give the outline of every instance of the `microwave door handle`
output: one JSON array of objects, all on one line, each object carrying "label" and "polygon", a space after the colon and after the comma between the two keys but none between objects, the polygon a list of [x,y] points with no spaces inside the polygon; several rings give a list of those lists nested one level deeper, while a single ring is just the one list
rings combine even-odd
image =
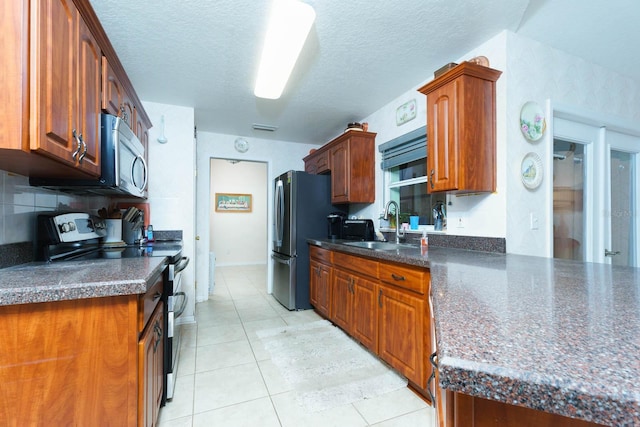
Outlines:
[{"label": "microwave door handle", "polygon": [[131,181],[134,185],[135,186],[136,185],[134,176],[134,170],[136,162],[138,159],[142,162],[144,175],[143,185],[140,188],[141,191],[144,191],[147,185],[148,177],[147,166],[145,161],[143,157],[139,155],[138,155],[134,161],[131,167]]}]

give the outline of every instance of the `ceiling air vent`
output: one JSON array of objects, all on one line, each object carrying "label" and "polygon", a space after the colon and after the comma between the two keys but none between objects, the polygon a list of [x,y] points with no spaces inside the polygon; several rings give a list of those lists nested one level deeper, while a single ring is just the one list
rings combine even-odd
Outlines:
[{"label": "ceiling air vent", "polygon": [[276,126],[269,125],[263,124],[254,123],[251,127],[255,130],[272,132],[276,131],[278,127]]}]

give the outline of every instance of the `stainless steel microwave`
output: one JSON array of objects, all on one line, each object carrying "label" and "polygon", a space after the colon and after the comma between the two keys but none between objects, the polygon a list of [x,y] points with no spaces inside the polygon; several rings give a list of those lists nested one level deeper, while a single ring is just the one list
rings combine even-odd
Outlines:
[{"label": "stainless steel microwave", "polygon": [[101,176],[97,179],[66,179],[30,178],[30,185],[79,194],[92,194],[132,196],[142,198],[146,197],[146,191],[148,176],[148,171],[145,156],[144,147],[135,134],[121,118],[108,114],[101,114]]}]

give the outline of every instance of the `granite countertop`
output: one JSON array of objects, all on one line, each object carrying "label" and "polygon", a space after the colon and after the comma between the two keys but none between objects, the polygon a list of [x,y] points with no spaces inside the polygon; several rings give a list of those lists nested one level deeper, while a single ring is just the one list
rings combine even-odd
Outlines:
[{"label": "granite countertop", "polygon": [[625,426],[640,425],[640,274],[640,269],[555,259],[452,249],[431,246],[427,255],[422,257],[418,248],[384,252],[350,247],[339,241],[309,240],[309,243],[354,254],[430,268],[441,386],[454,391],[607,425]]},{"label": "granite countertop", "polygon": [[167,264],[166,257],[139,257],[135,258],[109,259],[96,259],[80,261],[68,261],[55,263],[35,262],[20,265],[0,270],[0,306],[44,302],[146,293],[148,287],[154,284],[151,280],[163,271]]}]

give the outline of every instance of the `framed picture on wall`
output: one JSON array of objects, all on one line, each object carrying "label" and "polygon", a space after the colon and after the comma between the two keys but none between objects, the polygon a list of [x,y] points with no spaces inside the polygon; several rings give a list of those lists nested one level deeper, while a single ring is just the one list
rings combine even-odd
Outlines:
[{"label": "framed picture on wall", "polygon": [[244,213],[252,211],[252,194],[220,193],[215,193],[215,212],[229,212]]}]

